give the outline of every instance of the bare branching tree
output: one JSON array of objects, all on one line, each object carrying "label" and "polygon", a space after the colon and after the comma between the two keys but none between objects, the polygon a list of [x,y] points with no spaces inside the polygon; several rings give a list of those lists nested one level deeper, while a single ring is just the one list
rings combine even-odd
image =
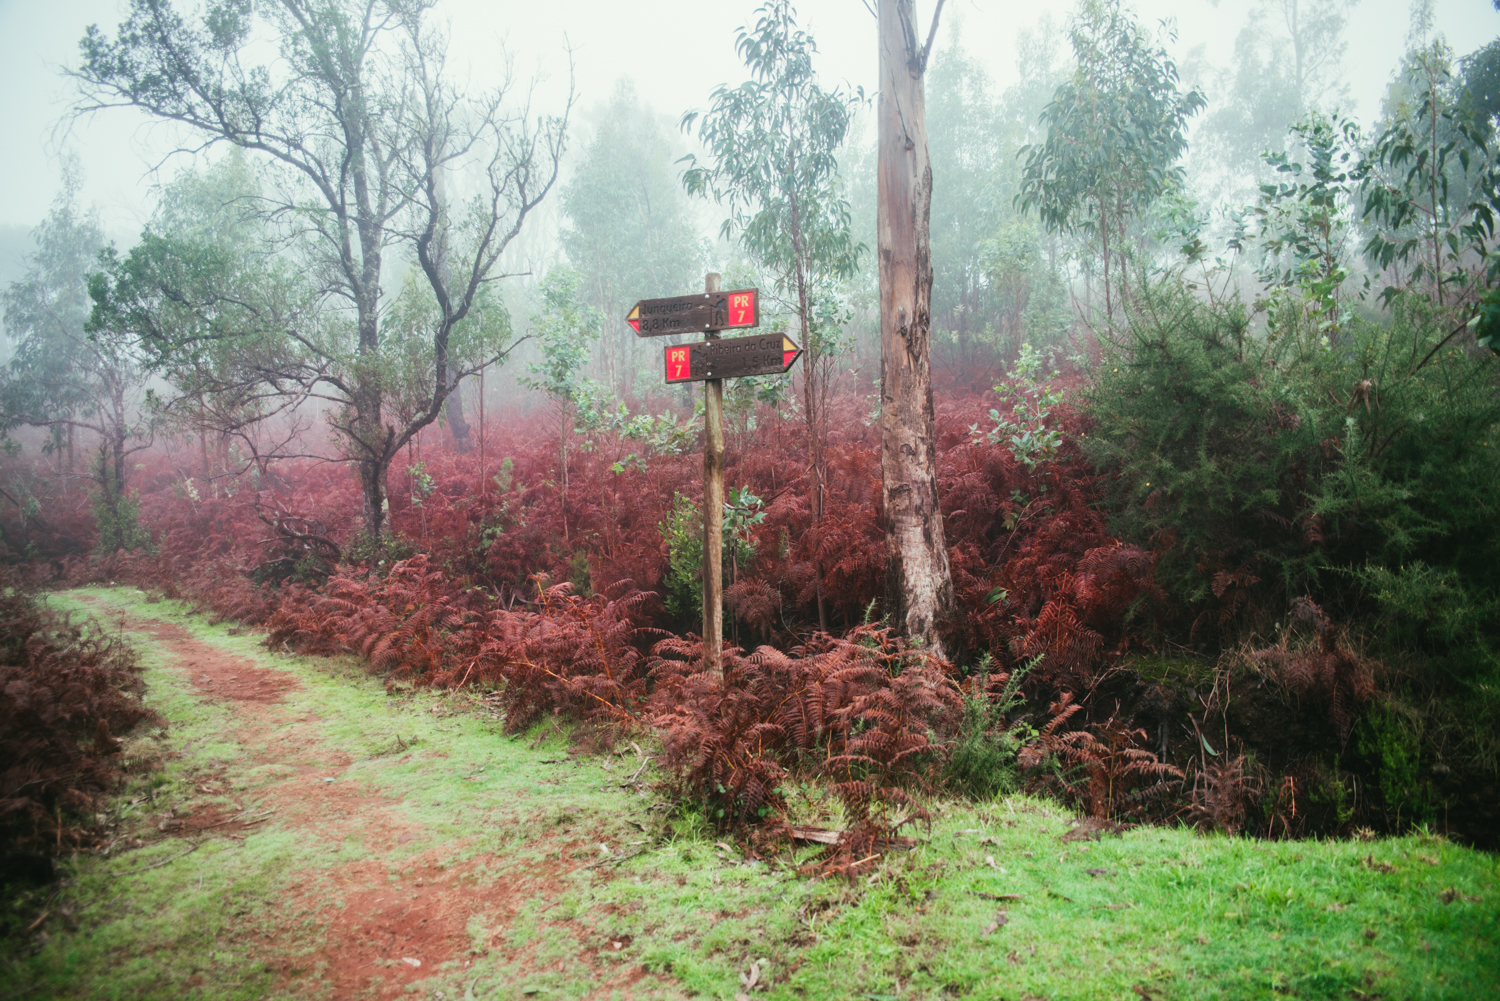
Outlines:
[{"label": "bare branching tree", "polygon": [[[213,341],[233,355],[241,337],[274,348],[264,384],[324,405],[347,459],[357,464],[363,490],[365,530],[378,537],[385,522],[386,472],[403,445],[438,418],[460,379],[506,357],[516,344],[507,322],[475,322],[501,274],[500,257],[556,182],[573,101],[571,90],[561,115],[536,115],[510,72],[498,88],[474,98],[445,75],[446,38],[428,20],[434,0],[222,0],[188,16],[169,0],[130,0],[128,16],[113,38],[92,26],[82,41],[82,63],[72,73],[79,89],[78,115],[124,106],[181,126],[198,141],[194,151],[226,143],[262,156],[274,184],[261,195],[265,215],[288,237],[286,253],[301,255],[289,276],[312,291],[295,311],[271,318],[253,334],[215,321],[226,298],[242,305],[254,299],[253,290],[201,287],[187,299],[198,322],[160,331],[155,350],[162,360],[193,356]],[[408,374],[392,368],[412,361],[411,344],[389,344],[382,326],[382,281],[391,251],[404,249],[419,267],[430,295],[432,322],[422,325],[425,401],[394,422],[387,387]],[[456,358],[452,344],[468,320],[472,333],[469,353]],[[116,313],[124,321],[150,302],[140,297]],[[446,196],[462,181],[473,190],[465,200]],[[269,40],[277,49],[276,59],[257,60]],[[211,394],[218,386],[210,378],[198,388]]]}]

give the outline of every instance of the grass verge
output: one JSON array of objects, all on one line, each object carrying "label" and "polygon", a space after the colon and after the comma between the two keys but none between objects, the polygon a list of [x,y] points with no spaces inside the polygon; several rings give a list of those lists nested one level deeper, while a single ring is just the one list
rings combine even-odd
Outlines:
[{"label": "grass verge", "polygon": [[[736,997],[797,998],[1480,998],[1500,995],[1496,858],[1421,835],[1370,842],[1259,842],[1147,827],[1093,840],[1061,840],[1074,826],[1056,805],[1015,795],[984,804],[944,802],[916,850],[888,857],[854,883],[810,881],[795,874],[800,857],[754,862],[695,817],[673,817],[654,797],[621,786],[636,756],[570,756],[560,730],[545,724],[522,739],[505,739],[483,701],[427,692],[388,692],[354,660],[309,660],[263,650],[258,638],[124,589],[90,589],[53,597],[53,603],[138,632],[152,707],[171,723],[168,733],[136,735],[126,753],[161,755],[162,768],[124,788],[106,821],[116,846],[109,856],[76,856],[50,899],[28,902],[49,914],[31,933],[6,945],[2,998],[533,998]],[[194,681],[203,647],[290,682],[276,702],[221,700]],[[184,632],[176,646],[139,624],[154,619]],[[191,825],[220,816],[231,823],[190,831]]]}]

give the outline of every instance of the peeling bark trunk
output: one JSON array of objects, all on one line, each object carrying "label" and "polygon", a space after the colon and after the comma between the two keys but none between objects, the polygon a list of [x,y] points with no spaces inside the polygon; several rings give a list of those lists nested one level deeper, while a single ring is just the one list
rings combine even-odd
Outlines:
[{"label": "peeling bark trunk", "polygon": [[922,641],[941,655],[941,634],[953,614],[954,599],[937,488],[935,423],[930,371],[930,314],[932,273],[930,257],[929,224],[932,179],[927,146],[923,77],[925,54],[913,18],[913,0],[879,0],[880,89],[878,111],[878,200],[877,245],[879,258],[882,398],[881,416],[883,499],[887,555],[886,611],[890,621],[910,639]]}]

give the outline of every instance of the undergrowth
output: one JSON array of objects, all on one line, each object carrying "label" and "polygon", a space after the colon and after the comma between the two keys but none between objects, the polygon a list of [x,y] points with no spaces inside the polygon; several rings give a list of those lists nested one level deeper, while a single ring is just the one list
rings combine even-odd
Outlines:
[{"label": "undergrowth", "polygon": [[[753,839],[727,838],[698,811],[671,816],[627,783],[638,756],[570,754],[567,725],[549,718],[511,740],[501,737],[492,701],[469,693],[383,686],[349,656],[315,661],[267,651],[250,635],[119,590],[89,594],[108,609],[166,619],[205,643],[296,679],[273,740],[238,725],[233,709],[194,690],[187,670],[141,636],[154,704],[172,723],[167,765],[102,805],[118,835],[147,842],[127,855],[66,861],[67,881],[25,950],[6,953],[6,982],[54,996],[292,997],[329,993],[336,949],[384,960],[388,937],[340,939],[334,930],[363,907],[430,908],[461,934],[399,953],[421,957],[423,966],[370,964],[365,983],[433,995],[599,997],[627,979],[638,997],[729,996],[745,991],[775,1001],[879,995],[1230,998],[1269,996],[1326,999],[1365,995],[1464,999],[1488,996],[1496,964],[1495,859],[1426,833],[1360,842],[1318,840],[1270,842],[1141,825],[1113,835],[1050,802],[1012,793],[976,802],[939,796],[927,803],[931,825],[855,868],[853,881],[799,878],[820,847],[758,849]],[[229,837],[209,830],[197,851],[157,827],[158,817],[186,818],[234,803],[267,820]],[[798,821],[838,826],[842,807],[829,779],[800,782]],[[356,828],[316,802],[325,777],[359,798],[365,822]],[[293,754],[325,762],[311,775],[276,759],[284,736]],[[361,874],[374,873],[375,906]]]},{"label": "undergrowth", "polygon": [[142,702],[144,685],[131,647],[90,620],[81,625],[48,609],[20,586],[14,576],[0,577],[0,763],[0,853],[6,860],[0,883],[33,874],[38,868],[10,864],[28,853],[58,854],[94,844],[98,836],[93,816],[94,805],[114,788],[126,771],[147,766],[123,755],[118,736],[156,717]]}]

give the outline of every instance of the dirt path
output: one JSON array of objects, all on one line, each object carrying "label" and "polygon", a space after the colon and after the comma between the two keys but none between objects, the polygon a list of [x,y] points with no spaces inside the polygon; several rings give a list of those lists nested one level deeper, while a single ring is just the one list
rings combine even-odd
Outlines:
[{"label": "dirt path", "polygon": [[[66,877],[0,970],[0,1001],[7,996],[69,999],[530,1001],[749,997],[769,1001],[836,1001],[851,997],[1075,999],[1408,996],[1455,1000],[1491,996],[1499,960],[1495,859],[1425,834],[1373,842],[1255,842],[1174,828],[1136,828],[1093,842],[1077,842],[1073,816],[1055,804],[1018,795],[983,803],[941,800],[917,845],[854,883],[798,877],[805,855],[760,860],[688,810],[668,822],[647,791],[625,783],[638,753],[573,755],[551,725],[518,740],[502,736],[494,707],[471,695],[388,690],[357,663],[268,653],[258,638],[124,589],[87,589],[48,598],[127,632],[141,648],[150,700],[170,729],[130,735],[125,756],[156,764],[139,770],[99,818],[111,850],[64,860]],[[806,821],[832,826],[826,788],[797,788]]]},{"label": "dirt path", "polygon": [[[116,612],[107,598],[81,593],[77,598],[148,641],[163,667],[189,685],[196,700],[228,710],[229,727],[213,736],[241,748],[241,759],[215,773],[196,774],[192,784],[201,796],[158,827],[171,837],[239,839],[292,836],[300,857],[326,861],[290,869],[280,882],[274,908],[281,918],[235,930],[277,973],[278,993],[380,998],[406,997],[433,975],[461,973],[480,956],[494,953],[513,980],[549,972],[590,980],[595,988],[580,996],[620,997],[673,995],[666,980],[640,967],[596,962],[596,954],[622,951],[630,942],[572,916],[543,919],[545,934],[506,936],[524,914],[544,914],[576,888],[566,877],[581,871],[578,848],[593,857],[596,835],[568,836],[573,824],[554,824],[518,859],[482,849],[478,831],[429,830],[413,806],[437,810],[452,786],[425,800],[423,766],[445,772],[449,753],[429,740],[399,754],[403,741],[394,733],[395,752],[350,775],[361,762],[307,703],[304,683],[293,671],[268,666],[267,658],[239,656],[168,621]],[[470,816],[538,812],[571,818],[569,804],[541,804],[525,810],[529,790],[516,787],[508,804],[486,796]],[[447,709],[434,703],[423,723],[440,725]],[[559,940],[579,945],[571,955],[554,958]],[[392,783],[373,770],[403,775],[408,781]],[[256,801],[253,809],[240,809],[248,792]],[[469,775],[460,781],[483,781],[484,775]]]}]

